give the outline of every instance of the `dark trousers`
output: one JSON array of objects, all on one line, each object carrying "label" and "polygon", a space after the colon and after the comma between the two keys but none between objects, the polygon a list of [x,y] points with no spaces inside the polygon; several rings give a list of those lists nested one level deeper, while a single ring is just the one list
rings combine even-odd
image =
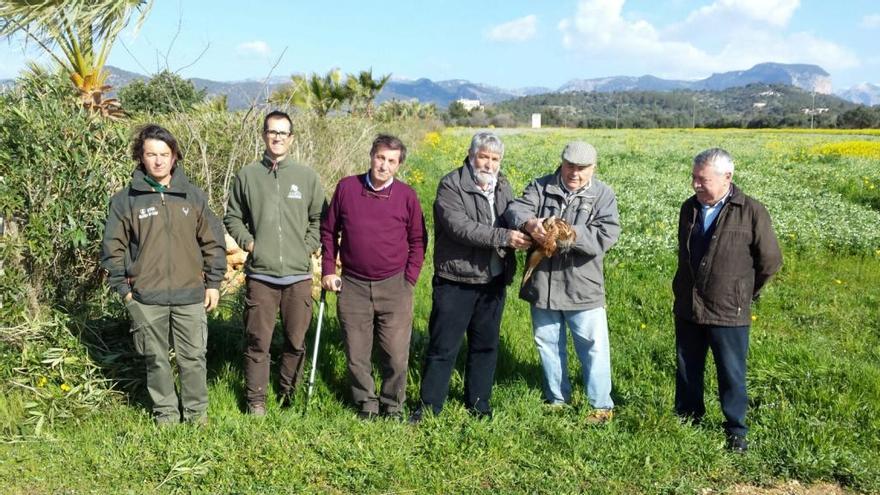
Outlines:
[{"label": "dark trousers", "polygon": [[[378,413],[380,406],[385,413],[396,413],[401,411],[406,395],[407,373],[413,314],[413,286],[408,283],[402,272],[383,280],[375,281],[362,280],[343,274],[342,288],[337,300],[337,312],[342,327],[352,399],[361,412]],[[379,368],[382,380],[380,394],[376,395],[371,359],[374,337],[379,347]]]},{"label": "dark trousers", "polygon": [[675,406],[677,414],[697,420],[701,419],[705,412],[704,399],[704,375],[707,352],[711,348],[715,360],[721,408],[726,420],[723,426],[729,435],[745,436],[748,430],[745,422],[748,399],[746,388],[746,363],[749,341],[749,326],[729,327],[696,324],[679,318],[675,318],[677,366],[676,379]]},{"label": "dark trousers", "polygon": [[465,407],[481,412],[491,411],[490,401],[498,353],[501,318],[506,295],[506,288],[502,277],[496,277],[492,282],[485,284],[470,284],[458,283],[434,276],[433,281],[432,308],[429,323],[429,342],[425,358],[420,391],[421,403],[426,407],[430,407],[436,415],[440,412],[447,397],[451,375],[465,334],[467,335],[467,354],[464,373],[465,381]]},{"label": "dark trousers", "polygon": [[248,278],[247,285],[245,320],[246,338],[245,361],[246,397],[249,404],[265,404],[270,370],[269,354],[278,311],[280,307],[284,341],[280,359],[280,392],[284,394],[292,392],[301,377],[305,359],[305,336],[311,321],[312,312],[311,279],[288,285],[279,285]]}]

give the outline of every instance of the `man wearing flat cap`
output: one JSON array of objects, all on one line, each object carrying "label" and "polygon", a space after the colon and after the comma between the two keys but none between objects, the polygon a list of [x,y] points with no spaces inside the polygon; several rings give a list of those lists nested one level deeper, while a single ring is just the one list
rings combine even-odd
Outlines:
[{"label": "man wearing flat cap", "polygon": [[616,199],[613,189],[593,176],[597,165],[597,153],[593,145],[580,141],[567,143],[562,153],[560,166],[552,173],[532,181],[526,188],[523,195],[512,203],[503,216],[507,224],[517,226],[527,233],[539,244],[544,244],[552,234],[545,229],[544,220],[553,216],[570,224],[575,236],[573,240],[558,241],[556,252],[540,261],[520,291],[520,297],[530,303],[534,336],[543,369],[545,400],[551,406],[561,406],[571,402],[571,386],[567,375],[566,326],[571,330],[575,350],[581,362],[586,393],[591,409],[587,417],[587,424],[602,424],[612,419],[610,350],[605,305],[603,266],[604,255],[618,239],[620,228]]}]

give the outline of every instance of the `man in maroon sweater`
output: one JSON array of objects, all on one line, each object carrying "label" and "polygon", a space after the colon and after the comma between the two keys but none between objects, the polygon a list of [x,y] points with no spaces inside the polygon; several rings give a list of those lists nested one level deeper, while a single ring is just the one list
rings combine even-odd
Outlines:
[{"label": "man in maroon sweater", "polygon": [[[427,237],[422,210],[414,189],[393,177],[406,157],[406,147],[397,137],[380,134],[374,141],[370,152],[371,166],[367,173],[343,178],[338,184],[321,226],[323,289],[338,292],[338,314],[342,327],[352,397],[361,419],[371,419],[379,415],[402,420],[402,407],[404,403],[413,312],[412,295],[424,260]],[[377,398],[372,372],[371,356],[374,334],[380,347],[381,390]],[[342,278],[335,274],[337,253],[342,263]]]}]

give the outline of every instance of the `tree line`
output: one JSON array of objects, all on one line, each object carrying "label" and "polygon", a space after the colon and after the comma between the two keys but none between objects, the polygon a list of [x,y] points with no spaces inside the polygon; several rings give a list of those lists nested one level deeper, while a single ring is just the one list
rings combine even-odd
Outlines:
[{"label": "tree line", "polygon": [[581,92],[555,93],[529,96],[501,102],[479,110],[462,113],[462,109],[450,106],[448,117],[454,121],[480,120],[500,127],[512,121],[512,125],[528,125],[533,113],[540,113],[545,126],[589,128],[654,128],[658,127],[747,128],[794,127],[841,128],[875,128],[880,126],[880,108],[866,107],[849,102],[833,95],[815,94],[793,86],[782,85],[753,84],[743,87],[731,88],[721,91],[704,91],[682,90],[673,91]]}]

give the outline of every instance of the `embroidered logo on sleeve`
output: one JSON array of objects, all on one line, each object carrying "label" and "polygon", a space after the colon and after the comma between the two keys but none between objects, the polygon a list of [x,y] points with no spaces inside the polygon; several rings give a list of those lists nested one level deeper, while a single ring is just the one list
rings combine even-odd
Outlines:
[{"label": "embroidered logo on sleeve", "polygon": [[181,209],[185,216],[188,216],[189,211],[190,211],[189,207],[182,207]]},{"label": "embroidered logo on sleeve", "polygon": [[289,192],[287,196],[287,198],[292,199],[302,199],[302,194],[299,190],[298,186],[296,184],[292,184]]},{"label": "embroidered logo on sleeve", "polygon": [[158,215],[158,211],[156,207],[151,206],[151,207],[144,208],[140,208],[138,218],[142,220],[149,217]]}]

